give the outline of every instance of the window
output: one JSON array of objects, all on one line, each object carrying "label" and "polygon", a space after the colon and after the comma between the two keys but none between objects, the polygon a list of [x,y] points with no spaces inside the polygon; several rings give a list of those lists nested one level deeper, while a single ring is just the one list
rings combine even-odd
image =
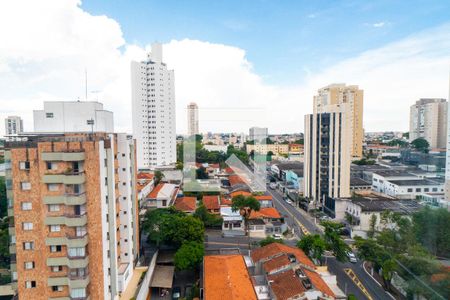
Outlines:
[{"label": "window", "polygon": [[30,168],[30,162],[28,161],[23,161],[19,162],[19,169],[22,170],[29,170]]},{"label": "window", "polygon": [[50,112],[51,113],[46,113],[46,118],[53,118],[54,116],[54,114]]},{"label": "window", "polygon": [[47,184],[47,187],[48,191],[58,191],[59,189],[59,184],[53,183],[49,184]]},{"label": "window", "polygon": [[24,268],[28,270],[30,269],[34,269],[35,265],[34,266],[34,261],[30,261],[32,262],[25,262],[24,264]]},{"label": "window", "polygon": [[58,168],[58,164],[55,162],[47,162],[46,165],[47,170],[57,170]]},{"label": "window", "polygon": [[438,190],[438,188],[432,188],[433,193],[434,192],[437,192]]},{"label": "window", "polygon": [[82,298],[86,297],[86,289],[84,288],[72,288],[70,291],[70,297],[73,298]]},{"label": "window", "polygon": [[25,286],[27,289],[31,288],[35,288],[36,286],[36,281],[27,281],[25,282]]},{"label": "window", "polygon": [[409,188],[408,187],[407,192],[413,192],[413,189],[411,188]]},{"label": "window", "polygon": [[31,183],[29,182],[21,182],[21,189],[24,190],[30,190],[31,188]]},{"label": "window", "polygon": [[77,227],[76,228],[76,236],[80,236],[78,237],[86,235],[86,227],[84,226],[79,226]]},{"label": "window", "polygon": [[68,249],[68,253],[70,257],[80,257],[85,256],[85,248],[83,247],[77,247],[75,248],[70,248]]},{"label": "window", "polygon": [[52,291],[55,292],[59,292],[63,291],[63,286],[52,286]]},{"label": "window", "polygon": [[60,245],[53,245],[55,246],[50,246],[50,252],[54,253],[55,252],[61,252],[62,250],[62,246]]},{"label": "window", "polygon": [[416,188],[416,192],[421,192],[421,188]]},{"label": "window", "polygon": [[22,229],[25,230],[32,230],[33,228],[33,223],[29,222],[23,222],[22,225]]},{"label": "window", "polygon": [[33,250],[34,248],[34,242],[24,242],[23,245],[23,249],[26,250]]},{"label": "window", "polygon": [[51,212],[56,212],[60,211],[60,205],[58,204],[52,204],[48,205],[48,211]]},{"label": "window", "polygon": [[53,266],[52,268],[52,272],[61,272],[63,270],[63,266],[59,265],[60,266]]},{"label": "window", "polygon": [[32,208],[32,203],[30,202],[22,202],[21,205],[21,209],[24,210],[31,210]]},{"label": "window", "polygon": [[60,232],[60,225],[50,225],[50,232]]}]

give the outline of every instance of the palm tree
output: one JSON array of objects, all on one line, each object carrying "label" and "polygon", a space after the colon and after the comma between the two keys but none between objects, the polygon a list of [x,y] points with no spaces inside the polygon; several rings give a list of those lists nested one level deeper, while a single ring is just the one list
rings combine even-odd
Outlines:
[{"label": "palm tree", "polygon": [[240,215],[244,218],[244,222],[245,234],[248,235],[248,220],[250,216],[252,211],[259,211],[260,209],[260,203],[253,196],[249,196],[247,197],[242,195],[238,195],[232,198],[232,211],[239,211]]},{"label": "palm tree", "polygon": [[164,174],[160,171],[158,170],[154,172],[155,181],[155,185],[157,185],[162,179],[163,177],[164,179]]}]

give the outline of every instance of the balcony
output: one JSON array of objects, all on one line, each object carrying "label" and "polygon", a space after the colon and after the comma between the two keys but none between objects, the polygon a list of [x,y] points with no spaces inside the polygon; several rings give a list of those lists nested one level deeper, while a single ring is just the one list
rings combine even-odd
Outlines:
[{"label": "balcony", "polygon": [[62,216],[48,216],[44,218],[45,225],[65,225],[71,227],[81,226],[85,226],[87,223],[87,217],[85,211],[84,213],[78,214],[72,213],[66,214]]},{"label": "balcony", "polygon": [[85,192],[81,192],[83,193],[66,193],[62,195],[54,196],[44,196],[43,201],[44,199],[44,204],[54,204],[75,205],[81,205],[86,204],[86,196]]},{"label": "balcony", "polygon": [[73,152],[45,152],[41,154],[41,156],[42,160],[47,161],[84,161],[85,159],[85,154],[84,150],[73,150]]},{"label": "balcony", "polygon": [[84,236],[74,236],[68,235],[61,237],[48,237],[44,240],[47,246],[58,245],[66,245],[69,247],[85,247],[88,243],[88,237],[86,233]]},{"label": "balcony", "polygon": [[86,288],[88,285],[90,281],[89,275],[86,275],[82,277],[78,277],[74,278],[70,276],[69,277],[65,276],[55,277],[49,277],[48,280],[48,285],[51,286],[68,285],[70,289],[71,288]]},{"label": "balcony", "polygon": [[88,266],[89,262],[89,256],[86,256],[82,258],[57,257],[53,257],[47,258],[47,266],[51,267],[52,266],[58,266],[60,265],[67,266],[70,268],[85,268]]},{"label": "balcony", "polygon": [[84,171],[80,172],[75,172],[71,171],[69,172],[65,172],[61,174],[47,174],[43,176],[43,183],[60,183],[68,185],[75,184],[80,184],[85,183],[85,176]]}]

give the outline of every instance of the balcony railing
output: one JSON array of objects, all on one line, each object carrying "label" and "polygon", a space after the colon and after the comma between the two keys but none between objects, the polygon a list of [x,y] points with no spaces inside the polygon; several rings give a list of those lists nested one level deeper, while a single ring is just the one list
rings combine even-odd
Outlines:
[{"label": "balcony railing", "polygon": [[74,212],[68,212],[64,213],[64,216],[68,218],[78,218],[82,217],[86,215],[86,211],[78,213]]}]

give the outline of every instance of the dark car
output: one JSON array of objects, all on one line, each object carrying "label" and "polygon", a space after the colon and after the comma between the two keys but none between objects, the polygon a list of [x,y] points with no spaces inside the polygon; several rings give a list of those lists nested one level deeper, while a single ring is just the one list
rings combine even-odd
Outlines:
[{"label": "dark car", "polygon": [[177,300],[181,298],[181,291],[180,287],[173,287],[172,290],[172,298],[173,300]]}]

